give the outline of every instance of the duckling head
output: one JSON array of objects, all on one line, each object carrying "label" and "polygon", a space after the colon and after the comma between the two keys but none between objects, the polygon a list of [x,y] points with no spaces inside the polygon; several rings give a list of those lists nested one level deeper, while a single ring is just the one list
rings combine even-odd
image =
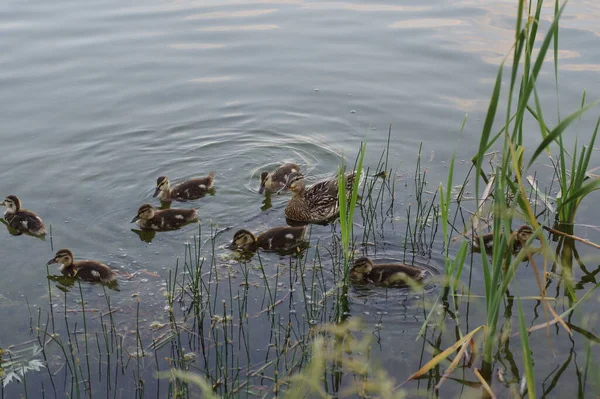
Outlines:
[{"label": "duckling head", "polygon": [[249,249],[256,244],[257,240],[253,233],[245,229],[241,229],[235,233],[231,244],[230,245],[230,249]]},{"label": "duckling head", "polygon": [[168,178],[165,176],[161,176],[157,178],[155,193],[154,191],[153,197],[155,197],[159,195],[161,191],[165,191],[168,192],[170,188],[170,184]]},{"label": "duckling head", "polygon": [[261,174],[261,183],[259,191],[259,194],[263,194],[264,193],[267,182],[267,180],[271,180],[269,178],[269,172],[265,171],[264,170]]},{"label": "duckling head", "polygon": [[56,252],[54,257],[47,262],[46,265],[57,263],[61,264],[60,270],[70,267],[73,263],[74,257],[72,252],[68,249],[62,249]]},{"label": "duckling head", "polygon": [[155,214],[155,211],[153,206],[149,204],[144,204],[139,207],[139,208],[136,216],[132,219],[131,223],[133,223],[139,220],[140,219],[144,220],[148,220],[153,218]]},{"label": "duckling head", "polygon": [[20,210],[21,206],[20,201],[17,197],[13,195],[10,195],[6,197],[2,203],[2,205],[6,206],[7,208],[7,212],[12,213],[17,212]]},{"label": "duckling head", "polygon": [[356,273],[367,274],[371,272],[373,268],[373,264],[371,260],[367,257],[362,257],[355,260],[354,265],[352,269],[352,271]]},{"label": "duckling head", "polygon": [[288,175],[285,186],[277,192],[280,194],[288,190],[292,191],[292,193],[297,194],[301,194],[305,189],[304,175],[300,172],[293,172]]},{"label": "duckling head", "polygon": [[534,233],[533,229],[529,226],[527,225],[523,225],[518,228],[517,233],[517,237],[520,241],[524,243],[532,237]]}]

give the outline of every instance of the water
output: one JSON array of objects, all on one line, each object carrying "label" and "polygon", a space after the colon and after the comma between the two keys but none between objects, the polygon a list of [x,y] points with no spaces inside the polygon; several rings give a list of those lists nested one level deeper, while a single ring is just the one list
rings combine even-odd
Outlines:
[{"label": "water", "polygon": [[[447,163],[455,149],[459,162],[457,175],[467,170],[478,140],[497,68],[513,42],[514,1],[390,2],[385,3],[286,1],[133,1],[109,1],[3,2],[0,7],[0,111],[2,148],[1,195],[18,194],[26,208],[36,211],[53,230],[53,248],[71,247],[76,257],[102,260],[124,273],[142,272],[120,283],[121,293],[109,293],[126,321],[136,317],[136,292],[146,327],[165,307],[161,287],[185,245],[198,232],[193,228],[158,234],[151,243],[140,240],[129,223],[141,203],[156,203],[151,196],[157,176],[166,174],[173,182],[216,171],[216,194],[178,207],[197,206],[204,230],[230,228],[216,239],[218,248],[228,242],[236,229],[245,227],[255,231],[285,223],[282,210],[287,197],[273,197],[271,207],[263,213],[264,198],[257,194],[259,171],[285,161],[297,161],[312,180],[334,175],[341,156],[352,162],[361,140],[368,139],[367,165],[374,167],[387,140],[388,126],[392,124],[390,166],[399,172],[395,227],[386,232],[390,245],[384,248],[392,256],[399,255],[405,228],[405,206],[413,200],[411,188],[403,187],[412,177],[419,144],[423,143],[423,160],[432,187],[446,179]],[[26,341],[31,319],[37,320],[37,305],[44,320],[49,309],[45,262],[54,255],[50,243],[27,237],[12,237],[6,232],[0,235],[5,277],[2,291],[0,348]],[[589,101],[597,98],[596,82],[600,68],[599,27],[600,6],[591,0],[568,5],[560,33],[560,109],[563,117],[580,105],[583,88]],[[384,364],[397,371],[397,356],[385,356],[386,345],[412,346],[423,319],[422,311],[399,311],[395,304],[406,300],[361,296],[351,314],[364,316],[370,326],[384,319],[381,337]],[[557,108],[551,57],[539,82],[541,103],[548,111]],[[419,368],[419,351],[404,354],[399,381]],[[82,286],[90,307],[105,310],[106,304],[98,287]],[[596,116],[592,111],[572,130],[587,141]],[[584,202],[580,214],[588,225],[599,225],[597,213]],[[529,152],[539,139],[538,127],[532,122],[524,140]],[[9,398],[23,392],[23,385],[12,383],[3,394]],[[67,296],[68,308],[78,308],[77,288]],[[522,271],[533,294],[537,290],[528,268]],[[65,305],[62,292],[55,292],[56,311]],[[481,287],[482,275],[473,269],[474,286]],[[586,238],[598,242],[598,233],[585,229]],[[541,161],[541,176],[551,176],[551,170]],[[441,264],[438,241],[432,263]],[[556,112],[547,112],[547,123],[552,127]],[[129,396],[125,377],[119,395]],[[163,387],[147,386],[147,392],[165,392]],[[327,238],[329,229],[316,231],[316,237]],[[463,133],[459,133],[465,113],[469,117]],[[154,381],[151,368],[145,371],[147,381]],[[268,343],[252,342],[262,350]],[[257,313],[265,305],[253,305]],[[545,16],[541,29],[549,25]]]}]

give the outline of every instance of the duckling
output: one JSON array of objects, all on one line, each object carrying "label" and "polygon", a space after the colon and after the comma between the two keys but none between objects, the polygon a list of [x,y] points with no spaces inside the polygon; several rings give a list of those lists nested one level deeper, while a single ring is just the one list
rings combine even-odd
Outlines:
[{"label": "duckling", "polygon": [[13,228],[21,232],[25,232],[37,236],[41,236],[46,234],[46,229],[42,220],[38,215],[28,210],[21,208],[20,200],[15,195],[8,195],[1,204],[7,207],[4,216],[7,223]]},{"label": "duckling", "polygon": [[356,284],[361,284],[370,283],[385,287],[395,287],[406,286],[407,277],[415,281],[423,281],[427,274],[425,269],[400,263],[390,264],[375,264],[367,257],[362,257],[356,260],[350,272],[350,281]]},{"label": "duckling", "polygon": [[[289,173],[285,187],[278,191],[279,194],[288,188],[292,193],[292,197],[285,208],[285,216],[290,220],[295,222],[318,223],[326,222],[335,217],[339,214],[338,193],[338,181],[337,176],[333,178],[316,183],[308,189],[305,188],[304,176],[299,172]],[[355,172],[345,173],[346,190],[351,191],[355,175]]]},{"label": "duckling", "polygon": [[[512,245],[512,250],[514,254],[519,252],[527,241],[534,233],[533,229],[527,225],[522,225],[515,231],[511,232],[508,246]],[[481,252],[480,237],[482,238],[484,246],[485,252],[489,254],[493,252],[493,241],[494,233],[490,232],[481,236],[472,236],[472,252]]]},{"label": "duckling", "polygon": [[261,183],[259,191],[259,194],[263,194],[264,191],[271,192],[275,192],[279,190],[285,186],[289,173],[299,172],[300,168],[297,164],[293,163],[284,163],[272,172],[264,171],[261,174]]},{"label": "duckling", "polygon": [[153,197],[158,196],[160,200],[167,202],[176,201],[184,202],[190,200],[195,200],[202,197],[213,188],[215,174],[214,170],[205,177],[197,178],[182,182],[170,189],[170,184],[168,178],[164,176],[160,176],[157,180],[156,187]]},{"label": "duckling", "polygon": [[253,252],[260,248],[267,251],[280,251],[282,252],[297,248],[303,241],[306,229],[306,226],[293,227],[285,226],[273,228],[263,232],[256,236],[251,232],[244,229],[237,231],[234,235],[233,240],[230,246],[231,249],[239,249]]},{"label": "duckling", "polygon": [[108,266],[97,261],[89,260],[74,261],[73,253],[68,249],[62,249],[57,251],[56,255],[45,264],[48,265],[56,263],[60,263],[61,265],[59,270],[64,276],[73,277],[86,281],[91,282],[109,283],[116,280],[117,273]]},{"label": "duckling", "polygon": [[143,229],[156,230],[172,230],[177,229],[188,223],[198,221],[198,217],[196,209],[174,209],[156,210],[151,204],[142,204],[139,208],[136,216],[132,219],[131,223],[135,223]]}]

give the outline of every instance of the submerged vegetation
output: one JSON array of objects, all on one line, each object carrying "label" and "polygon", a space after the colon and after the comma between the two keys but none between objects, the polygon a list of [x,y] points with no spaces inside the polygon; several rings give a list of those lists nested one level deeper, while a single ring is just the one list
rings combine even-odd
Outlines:
[{"label": "submerged vegetation", "polygon": [[[0,374],[3,398],[13,381],[22,381],[22,396],[53,397],[131,396],[144,397],[340,397],[471,396],[543,397],[574,390],[557,383],[568,369],[580,398],[599,394],[595,381],[599,371],[595,316],[581,311],[598,286],[595,277],[600,268],[589,272],[576,246],[584,245],[596,251],[599,246],[576,235],[577,210],[600,185],[600,180],[589,171],[600,118],[585,146],[566,147],[564,133],[597,103],[586,104],[584,93],[580,108],[549,128],[547,112],[542,109],[536,86],[545,59],[553,53],[555,80],[558,84],[558,25],[564,5],[554,4],[554,19],[543,38],[538,37],[543,1],[519,2],[510,65],[500,64],[472,166],[458,186],[455,157],[449,163],[447,181],[432,188],[418,154],[409,205],[399,205],[396,183],[402,179],[389,165],[389,140],[374,168],[363,166],[367,145],[362,143],[352,168],[357,172],[351,192],[339,190],[340,223],[308,227],[311,246],[286,256],[260,252],[244,257],[233,256],[220,245],[225,228],[201,225],[193,241],[185,245],[184,256],[168,269],[168,276],[150,309],[141,307],[138,293],[130,303],[115,305],[105,287],[95,285],[93,294],[78,281],[52,286],[56,278],[48,273],[48,311],[29,307],[30,339],[0,351]],[[386,256],[387,251],[403,256],[401,261],[438,271],[424,285],[414,282],[407,288],[352,287],[349,277],[350,264],[362,256]],[[393,328],[402,328],[402,323],[418,323],[421,332],[398,343],[385,338],[388,311],[404,315],[404,319],[392,319]],[[539,142],[535,148],[525,148],[524,139],[527,120],[539,126]],[[541,183],[534,172],[544,154],[552,162],[553,172]],[[533,369],[567,347],[569,352],[563,364]],[[405,366],[400,369],[379,359],[380,352],[392,351]],[[523,239],[513,233],[521,224],[530,226],[530,238]],[[475,253],[469,249],[474,238],[491,251]],[[344,173],[349,167],[342,161],[337,175],[340,188],[344,186]],[[481,269],[482,281],[473,282],[474,269]],[[521,281],[535,281],[535,291]],[[406,214],[397,215],[397,206],[404,206]],[[158,283],[157,276],[147,271],[148,277]],[[378,302],[390,302],[390,307],[379,307]],[[412,370],[403,376],[398,370]]]}]

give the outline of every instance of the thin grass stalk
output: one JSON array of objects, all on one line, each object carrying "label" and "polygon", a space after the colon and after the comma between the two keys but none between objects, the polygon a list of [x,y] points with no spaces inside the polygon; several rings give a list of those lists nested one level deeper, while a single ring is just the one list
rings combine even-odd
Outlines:
[{"label": "thin grass stalk", "polygon": [[533,367],[533,363],[525,319],[521,303],[520,297],[517,296],[518,313],[521,344],[521,348],[523,352],[523,360],[528,391],[528,397],[531,399],[537,398],[536,393],[536,388],[535,377]]},{"label": "thin grass stalk", "polygon": [[84,328],[85,350],[85,354],[87,369],[88,380],[87,381],[87,388],[91,398],[91,377],[89,357],[88,335],[87,328],[87,324],[85,306],[85,302],[81,285],[81,281],[78,281],[79,288],[81,301],[82,311],[82,315]]}]

